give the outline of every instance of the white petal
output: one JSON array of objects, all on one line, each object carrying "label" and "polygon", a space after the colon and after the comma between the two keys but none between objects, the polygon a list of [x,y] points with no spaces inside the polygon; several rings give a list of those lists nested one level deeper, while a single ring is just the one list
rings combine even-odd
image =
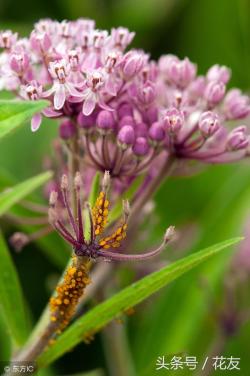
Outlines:
[{"label": "white petal", "polygon": [[97,102],[96,96],[95,94],[91,92],[87,98],[85,100],[83,104],[83,107],[82,111],[85,116],[89,116],[94,110],[96,105],[96,100]]},{"label": "white petal", "polygon": [[34,132],[38,130],[41,124],[42,120],[42,118],[41,113],[38,113],[34,115],[31,120],[31,128],[32,132]]},{"label": "white petal", "polygon": [[62,84],[58,84],[55,92],[54,99],[54,106],[56,110],[58,110],[62,108],[64,104],[66,99],[65,86]]}]

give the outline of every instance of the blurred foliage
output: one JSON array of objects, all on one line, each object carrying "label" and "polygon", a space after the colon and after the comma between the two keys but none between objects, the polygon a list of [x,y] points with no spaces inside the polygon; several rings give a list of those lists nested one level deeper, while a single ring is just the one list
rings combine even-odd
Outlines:
[{"label": "blurred foliage", "polygon": [[[136,32],[134,47],[143,48],[151,53],[155,59],[164,53],[173,53],[182,57],[187,56],[199,65],[199,73],[204,73],[210,65],[218,63],[230,66],[233,74],[231,84],[246,90],[250,89],[250,0],[107,0],[43,0],[35,3],[31,0],[23,0],[21,6],[19,1],[11,0],[0,0],[0,15],[1,27],[10,27],[24,35],[30,31],[32,23],[43,16],[60,19],[72,19],[80,17],[89,17],[95,19],[99,28],[109,28],[120,25],[128,27]],[[157,296],[136,309],[135,315],[129,319],[128,331],[134,359],[139,375],[153,375],[156,357],[174,352],[186,351],[201,358],[205,356],[217,334],[217,328],[214,322],[214,315],[209,299],[209,288],[213,296],[219,301],[224,275],[230,261],[227,253],[219,258],[198,269],[171,285]],[[167,224],[174,224],[179,228],[194,223],[193,243],[183,244],[186,252],[191,252],[198,247],[204,247],[230,237],[241,234],[241,228],[250,207],[250,176],[249,161],[238,165],[205,167],[200,172],[189,177],[171,179],[162,187],[156,198],[156,226],[149,221],[144,225],[151,237],[145,241],[152,244],[160,238]],[[55,121],[45,121],[38,133],[31,134],[29,123],[2,143],[0,151],[0,187],[6,186],[9,172],[17,182],[39,173],[44,163],[44,156],[51,155],[51,143],[57,132]],[[20,254],[13,255],[33,317],[38,317],[50,294],[50,279],[58,276],[58,268],[63,265],[63,260],[56,264],[44,253],[38,251],[44,247],[31,245]],[[105,366],[99,335],[97,340],[89,346],[82,345],[57,362],[55,374],[78,372]],[[227,342],[224,354],[241,357],[242,375],[249,374],[248,355],[250,328],[249,322],[244,328]],[[0,346],[0,357],[5,358],[10,348],[6,340],[5,346]],[[5,336],[5,329],[0,316],[0,343]],[[5,222],[6,237],[16,229]],[[178,257],[172,249],[166,257],[171,260]],[[205,279],[208,287],[204,287],[200,282]],[[52,252],[61,252],[53,248]]]}]

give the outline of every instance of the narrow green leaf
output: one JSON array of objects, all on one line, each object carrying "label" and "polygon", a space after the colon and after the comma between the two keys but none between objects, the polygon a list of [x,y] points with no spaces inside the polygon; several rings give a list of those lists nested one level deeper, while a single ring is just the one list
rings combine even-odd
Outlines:
[{"label": "narrow green leaf", "polygon": [[48,180],[52,177],[52,172],[48,171],[46,172],[41,174],[24,181],[24,182],[18,184],[0,193],[0,216],[1,216],[7,212],[11,207],[22,199],[37,188],[42,185]]},{"label": "narrow green leaf", "polygon": [[[97,172],[93,180],[90,192],[88,201],[91,207],[93,207],[98,196],[98,195],[100,188],[100,174],[101,173]],[[84,213],[84,220],[85,218],[84,227],[84,235],[85,239],[89,240],[90,234],[90,220],[88,211],[85,208]]]},{"label": "narrow green leaf", "polygon": [[14,340],[17,345],[22,345],[27,338],[28,332],[28,318],[26,312],[19,280],[17,273],[6,244],[2,235],[0,231],[0,234],[0,303],[0,307],[4,317],[5,321],[10,332]]},{"label": "narrow green leaf", "polygon": [[124,199],[131,200],[133,200],[132,199],[134,195],[137,191],[145,176],[141,175],[137,177],[126,191],[121,195],[119,199],[115,205],[111,210],[109,216],[109,222],[111,223],[117,220],[122,214],[123,209],[123,205],[122,203]]},{"label": "narrow green leaf", "polygon": [[55,344],[42,354],[38,359],[38,366],[46,366],[82,341],[83,336],[90,332],[96,332],[99,330],[125,310],[139,303],[171,282],[220,251],[238,242],[243,238],[237,237],[212,246],[201,251],[188,256],[160,270],[149,275],[137,282],[126,288],[101,304],[97,306],[70,326],[58,339]]},{"label": "narrow green leaf", "polygon": [[4,137],[16,129],[22,124],[36,113],[40,112],[40,111],[48,106],[49,102],[44,100],[38,101],[28,101],[6,100],[0,100],[0,139]]}]

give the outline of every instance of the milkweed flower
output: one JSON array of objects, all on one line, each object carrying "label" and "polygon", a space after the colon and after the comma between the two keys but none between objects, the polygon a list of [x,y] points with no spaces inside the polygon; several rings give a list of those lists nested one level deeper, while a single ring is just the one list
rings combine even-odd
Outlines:
[{"label": "milkweed flower", "polygon": [[[230,68],[216,64],[209,68],[205,75],[198,75],[198,67],[187,58],[181,59],[171,54],[161,56],[158,61],[154,61],[143,50],[129,49],[135,33],[121,27],[111,29],[110,33],[106,30],[96,29],[94,21],[86,19],[59,22],[46,19],[37,22],[28,38],[18,38],[17,34],[8,30],[0,32],[0,46],[2,50],[0,57],[0,90],[6,89],[27,100],[46,98],[50,103],[49,107],[32,118],[32,131],[38,130],[42,120],[41,116],[59,118],[63,124],[68,120],[74,124],[75,131],[67,134],[69,138],[63,140],[69,143],[71,138],[76,138],[79,145],[79,157],[83,155],[88,166],[102,171],[109,170],[112,176],[123,180],[130,179],[141,173],[148,172],[158,160],[173,157],[179,160],[193,160],[204,163],[224,163],[233,162],[248,156],[249,131],[239,131],[250,112],[250,104],[249,97],[236,88],[226,90],[231,76]],[[236,132],[228,126],[231,120],[235,121]],[[36,93],[30,95],[30,90],[35,81]]]}]

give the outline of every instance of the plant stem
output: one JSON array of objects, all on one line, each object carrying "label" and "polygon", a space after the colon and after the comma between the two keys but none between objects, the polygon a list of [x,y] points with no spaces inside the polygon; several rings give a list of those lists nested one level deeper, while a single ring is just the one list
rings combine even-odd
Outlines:
[{"label": "plant stem", "polygon": [[[50,309],[51,307],[50,321],[48,321],[48,315],[46,315],[46,324],[39,333],[36,331],[37,335],[33,341],[29,341],[22,351],[17,354],[13,361],[34,361],[44,350],[48,346],[50,341],[66,326],[75,312],[79,300],[83,294],[88,283],[89,283],[88,272],[89,266],[86,262],[86,257],[74,257],[72,263],[66,270],[63,281],[57,285],[57,296],[51,298]],[[71,282],[77,279],[79,274],[81,277],[81,281],[77,286],[72,288]],[[70,301],[70,294],[74,289],[77,293]]]},{"label": "plant stem", "polygon": [[104,344],[105,353],[110,376],[134,376],[136,375],[128,343],[126,330],[124,322],[123,324],[112,322],[108,326],[103,329],[102,336]]},{"label": "plant stem", "polygon": [[161,183],[163,182],[165,178],[171,174],[174,167],[175,158],[171,156],[170,155],[160,169],[156,177],[153,179],[151,181],[146,187],[142,194],[137,198],[132,206],[131,213],[130,223],[132,222],[133,224],[134,219],[141,211],[141,210],[148,200],[151,199],[160,187]]}]

